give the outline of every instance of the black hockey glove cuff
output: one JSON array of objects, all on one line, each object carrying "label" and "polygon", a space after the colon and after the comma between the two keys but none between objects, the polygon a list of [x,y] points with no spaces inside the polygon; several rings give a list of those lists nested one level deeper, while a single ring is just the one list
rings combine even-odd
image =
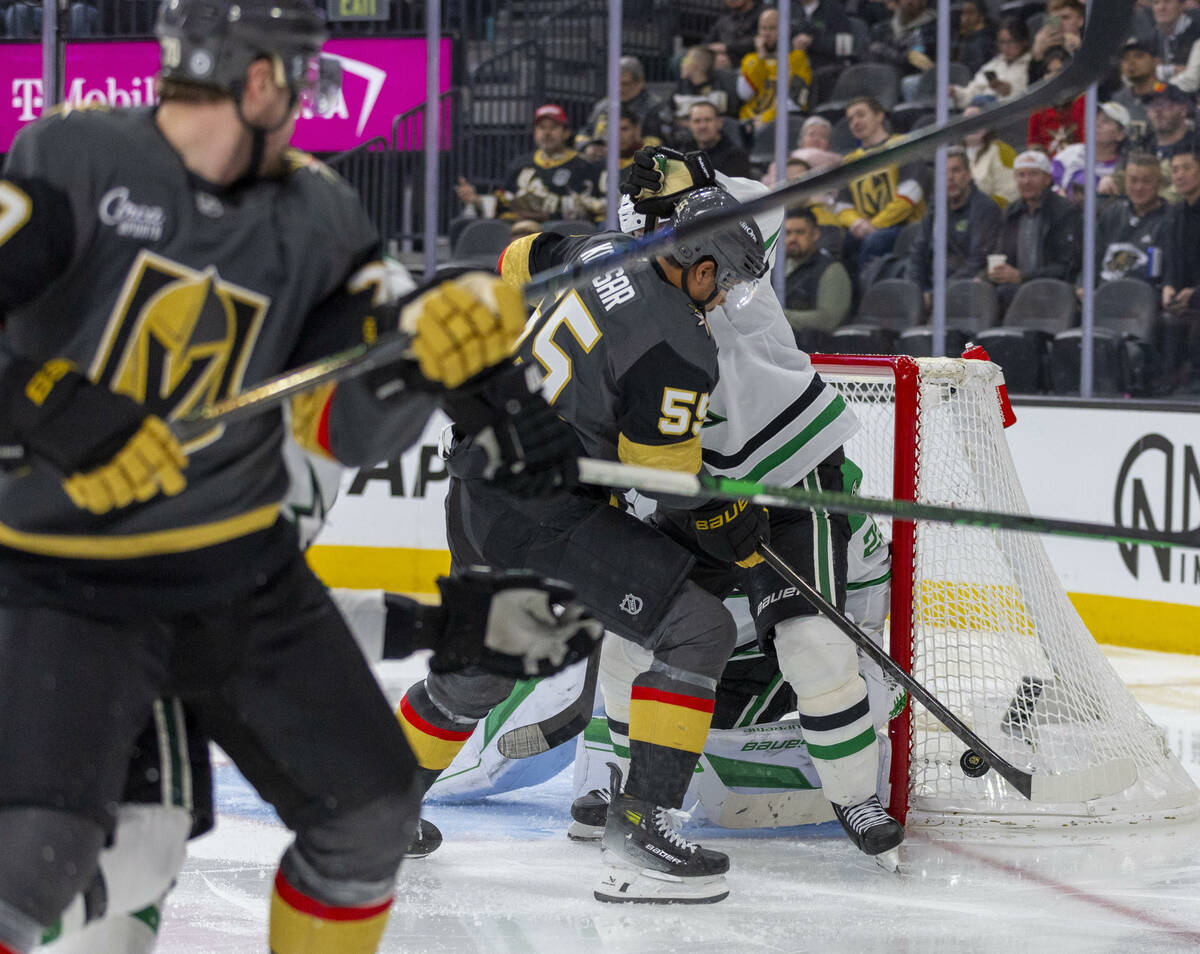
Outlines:
[{"label": "black hockey glove cuff", "polygon": [[52,359],[44,364],[13,357],[6,372],[0,397],[0,410],[7,421],[6,431],[26,448],[65,474],[92,468],[108,461],[140,428],[147,415],[145,408],[130,398],[93,383],[66,359]]},{"label": "black hockey glove cuff", "polygon": [[541,497],[569,489],[577,482],[577,461],[581,448],[574,432],[554,411],[540,393],[541,376],[537,369],[527,365],[511,365],[486,375],[471,388],[461,388],[443,395],[442,402],[459,435],[472,438],[472,444],[486,456],[481,477],[515,496]]},{"label": "black hockey glove cuff", "polygon": [[450,672],[474,665],[504,676],[527,678],[551,675],[588,656],[603,633],[603,627],[575,599],[574,589],[564,582],[545,579],[532,572],[520,570],[508,571],[474,567],[437,580],[442,599],[440,637],[429,665],[433,672]]},{"label": "black hockey glove cuff", "polygon": [[697,188],[715,184],[715,171],[708,156],[700,151],[684,153],[668,147],[646,147],[635,152],[628,177],[620,187],[622,192],[631,196],[636,212],[661,218],[668,218],[673,214],[676,204],[683,195]]},{"label": "black hockey glove cuff", "polygon": [[719,501],[715,505],[693,512],[693,527],[698,544],[712,558],[722,563],[750,567],[764,561],[757,551],[759,542],[769,542],[770,537],[768,513],[765,508],[743,499],[735,501]]}]

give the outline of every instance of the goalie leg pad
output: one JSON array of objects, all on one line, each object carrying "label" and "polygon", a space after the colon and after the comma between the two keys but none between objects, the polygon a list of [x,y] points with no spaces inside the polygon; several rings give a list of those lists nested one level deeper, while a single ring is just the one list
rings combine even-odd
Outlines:
[{"label": "goalie leg pad", "polygon": [[775,644],[781,670],[796,692],[801,724],[809,753],[829,801],[842,805],[858,804],[875,793],[878,762],[878,743],[868,701],[866,684],[859,672],[857,655],[851,641],[825,618],[809,616],[786,621],[777,625]]},{"label": "goalie leg pad", "polygon": [[181,868],[186,854],[186,844],[192,824],[191,813],[182,807],[158,805],[128,804],[120,808],[113,845],[101,853],[100,868],[106,887],[108,917],[119,918],[157,902],[169,890]]}]

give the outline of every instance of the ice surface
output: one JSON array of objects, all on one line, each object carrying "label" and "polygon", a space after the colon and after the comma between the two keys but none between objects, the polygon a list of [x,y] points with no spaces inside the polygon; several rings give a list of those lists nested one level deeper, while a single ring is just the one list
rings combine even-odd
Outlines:
[{"label": "ice surface", "polygon": [[[659,907],[600,904],[590,894],[600,869],[598,847],[567,841],[570,770],[547,783],[475,805],[427,807],[447,839],[435,856],[404,866],[382,951],[410,954],[709,954],[779,952],[926,954],[1112,954],[1200,952],[1200,826],[1113,833],[1100,842],[1077,843],[1056,834],[1018,845],[970,844],[914,832],[901,849],[902,872],[892,876],[855,851],[836,825],[756,833],[694,828],[688,834],[731,855],[730,898],[716,905]],[[189,860],[170,899],[158,949],[163,954],[263,954],[270,880],[288,835],[232,768],[218,766],[219,824],[215,832],[191,844]],[[1105,651],[1195,777],[1200,780],[1200,658],[1115,649]],[[383,666],[380,677],[394,698],[419,675],[417,662]]]}]

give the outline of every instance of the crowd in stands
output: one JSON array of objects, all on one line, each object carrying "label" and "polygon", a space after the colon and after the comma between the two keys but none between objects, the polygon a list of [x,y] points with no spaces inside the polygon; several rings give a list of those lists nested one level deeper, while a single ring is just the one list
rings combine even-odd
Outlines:
[{"label": "crowd in stands", "polygon": [[[1095,271],[1097,287],[1119,282],[1102,300],[1153,299],[1153,319],[1124,330],[1108,315],[1120,339],[1117,392],[1157,394],[1200,394],[1200,298],[1191,302],[1200,280],[1200,163],[1195,116],[1200,79],[1200,0],[1151,0],[1138,5],[1116,69],[1099,87],[1096,178],[1086,182],[1084,96],[1048,106],[1007,127],[974,133],[948,152],[946,278],[967,312],[952,316],[951,325],[981,335],[991,328],[999,354],[1006,355],[1005,317],[1032,331],[1013,355],[1040,365],[1025,375],[1028,389],[1047,390],[1055,380],[1048,363],[1061,347],[1050,339],[1076,322],[1082,291],[1082,204],[1089,188],[1099,197]],[[679,57],[675,88],[648,85],[635,57],[621,59],[621,168],[643,144],[704,150],[720,172],[776,184],[862,155],[933,119],[937,30],[933,0],[825,0],[793,4],[786,109],[795,144],[781,177],[773,162],[778,12],[758,0],[725,0],[706,37]],[[812,195],[787,212],[783,245],[786,275],[785,308],[801,345],[809,349],[876,349],[919,340],[864,305],[874,285],[903,283],[918,303],[917,324],[929,320],[934,264],[932,161],[921,159],[856,179],[833,195]],[[1063,69],[1078,51],[1088,9],[1080,0],[1009,2],[955,0],[952,30],[950,109],[968,115],[1023,95],[1030,85]],[[538,109],[534,152],[515,160],[488,214],[469,183],[459,185],[466,212],[521,220],[519,228],[589,228],[603,221],[609,102],[601,99],[583,130],[571,131],[562,110]],[[1066,300],[1045,316],[1028,313]]]}]

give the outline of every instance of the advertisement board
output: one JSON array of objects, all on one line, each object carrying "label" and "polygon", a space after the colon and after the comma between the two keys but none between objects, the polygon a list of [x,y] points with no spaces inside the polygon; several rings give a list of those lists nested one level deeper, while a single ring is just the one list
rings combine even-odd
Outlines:
[{"label": "advertisement board", "polygon": [[[301,116],[292,143],[298,148],[315,152],[343,151],[379,135],[391,140],[393,117],[425,102],[425,40],[418,38],[378,38],[330,39],[324,50],[339,59],[343,73],[342,95],[332,117]],[[159,62],[158,45],[151,41],[132,42],[67,42],[64,57],[65,102],[74,105],[137,106],[157,102],[155,77]],[[0,99],[0,151],[7,151],[20,128],[40,116],[44,106],[42,87],[42,51],[39,43],[7,43],[0,46],[0,87],[10,94]],[[441,40],[438,88],[444,93],[451,85],[452,40]],[[406,137],[405,148],[421,148],[420,135]],[[443,122],[440,147],[449,147],[448,123]]]},{"label": "advertisement board", "polygon": [[[1041,406],[1022,403],[1017,407],[1018,423],[1005,432],[1032,514],[1122,526],[1200,531],[1200,413],[1110,408]],[[427,428],[420,442],[399,461],[345,475],[342,494],[312,555],[313,565],[334,585],[395,588],[418,592],[432,591],[434,577],[448,568],[443,503],[448,479],[437,453],[438,436],[446,420],[439,415]],[[1051,561],[1072,601],[1097,641],[1171,651],[1200,653],[1200,549],[1162,549],[1056,536],[1041,536]]]}]

